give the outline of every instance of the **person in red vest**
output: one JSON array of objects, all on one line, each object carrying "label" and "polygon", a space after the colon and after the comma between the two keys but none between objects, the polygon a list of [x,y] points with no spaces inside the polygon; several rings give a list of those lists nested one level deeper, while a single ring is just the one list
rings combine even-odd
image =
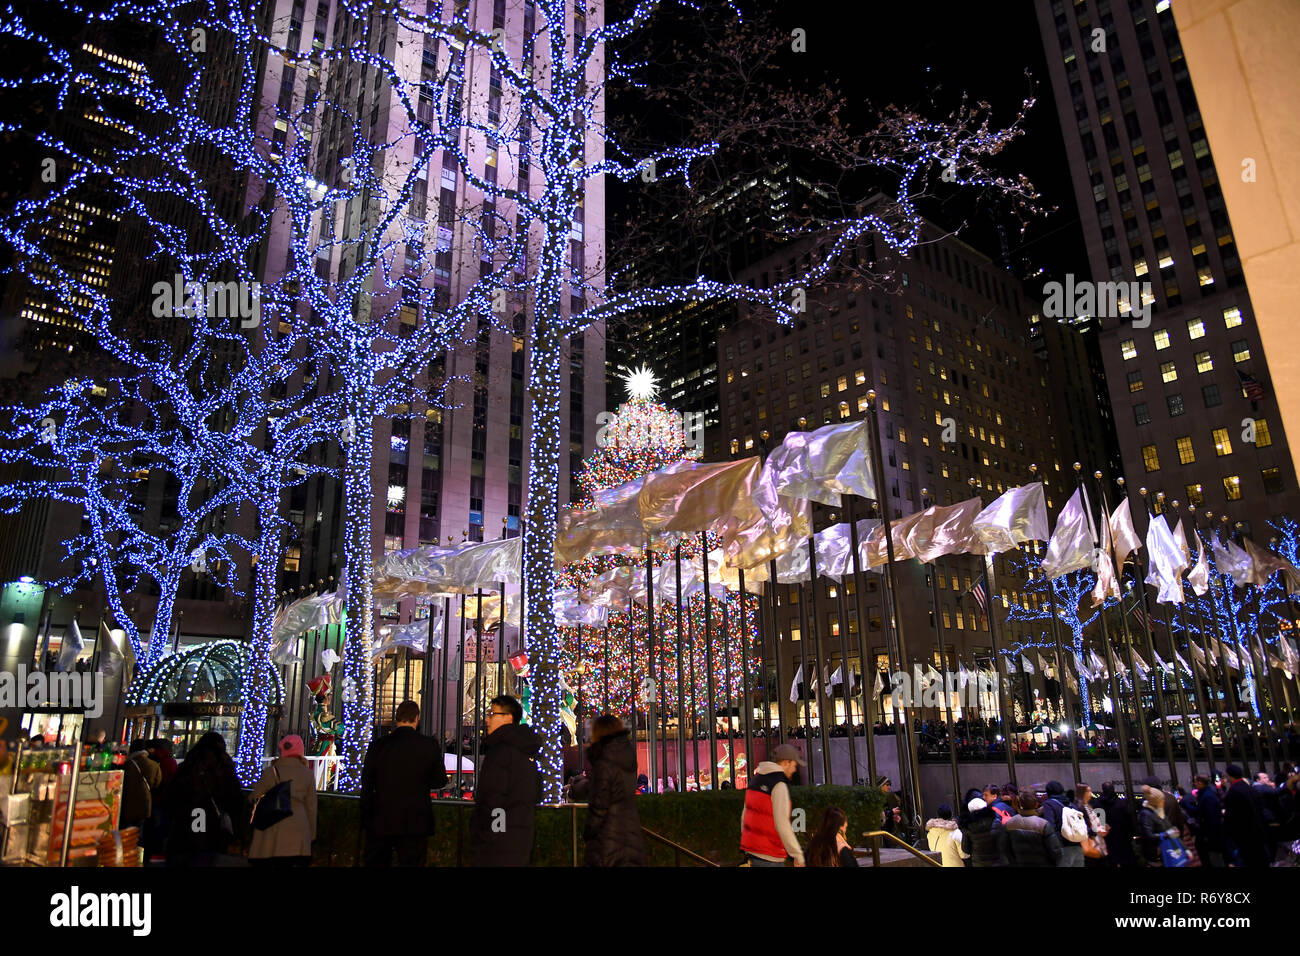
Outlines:
[{"label": "person in red vest", "polygon": [[741,848],[751,866],[784,866],[787,858],[793,858],[795,867],[804,867],[804,855],[791,826],[791,800],[788,782],[800,766],[806,766],[797,749],[789,744],[782,744],[774,749],[769,760],[762,761],[748,782],[742,819]]}]

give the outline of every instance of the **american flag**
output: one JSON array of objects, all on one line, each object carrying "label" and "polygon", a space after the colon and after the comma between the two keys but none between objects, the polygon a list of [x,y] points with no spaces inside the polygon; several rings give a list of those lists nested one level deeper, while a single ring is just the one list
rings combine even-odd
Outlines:
[{"label": "american flag", "polygon": [[1152,630],[1144,611],[1140,598],[1134,604],[1129,613],[1133,614],[1139,624],[1148,631]]},{"label": "american flag", "polygon": [[987,616],[987,597],[982,584],[982,580],[975,583],[969,591],[978,604],[982,615]]},{"label": "american flag", "polygon": [[1263,401],[1266,396],[1265,390],[1261,383],[1251,374],[1240,369],[1237,369],[1237,373],[1246,398],[1253,402]]}]

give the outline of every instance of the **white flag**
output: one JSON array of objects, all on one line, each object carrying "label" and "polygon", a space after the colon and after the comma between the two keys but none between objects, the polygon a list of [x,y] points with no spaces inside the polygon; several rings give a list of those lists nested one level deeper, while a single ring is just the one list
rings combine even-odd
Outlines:
[{"label": "white flag", "polygon": [[795,676],[791,686],[789,699],[791,703],[797,703],[799,699],[799,693],[798,695],[799,686],[802,680],[802,665],[800,665]]},{"label": "white flag", "polygon": [[1020,657],[1020,664],[1024,673],[1032,675],[1036,673],[1035,668],[1026,655],[1022,653]]},{"label": "white flag", "polygon": [[85,643],[76,620],[74,616],[64,633],[60,653],[55,669],[60,672],[64,672],[72,670],[78,657],[84,649]]},{"label": "white flag", "polygon": [[999,553],[1017,548],[1023,542],[1047,539],[1049,531],[1043,483],[1037,482],[1008,490],[977,515],[972,525],[973,530],[983,543],[987,553]]},{"label": "white flag", "polygon": [[884,689],[884,685],[881,674],[877,669],[875,677],[874,686],[875,696],[879,697]]},{"label": "white flag", "polygon": [[1049,579],[1054,579],[1071,572],[1091,567],[1094,563],[1094,542],[1084,494],[1081,487],[1072,496],[1058,517],[1056,527],[1049,541],[1046,555],[1042,559],[1041,566]]}]

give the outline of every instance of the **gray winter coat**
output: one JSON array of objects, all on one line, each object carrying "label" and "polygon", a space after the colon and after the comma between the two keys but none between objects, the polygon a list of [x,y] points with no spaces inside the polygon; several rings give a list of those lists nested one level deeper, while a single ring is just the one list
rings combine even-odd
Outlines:
[{"label": "gray winter coat", "polygon": [[299,857],[311,855],[311,845],[316,833],[317,797],[314,775],[308,764],[296,757],[275,759],[266,769],[251,795],[254,802],[279,782],[289,781],[293,814],[265,830],[254,829],[249,859],[276,857]]}]

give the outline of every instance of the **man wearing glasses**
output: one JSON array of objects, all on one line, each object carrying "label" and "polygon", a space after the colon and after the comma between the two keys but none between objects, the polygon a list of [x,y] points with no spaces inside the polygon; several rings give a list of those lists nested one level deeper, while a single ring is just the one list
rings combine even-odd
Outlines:
[{"label": "man wearing glasses", "polygon": [[522,707],[515,697],[505,695],[492,698],[486,720],[487,735],[480,764],[476,769],[475,807],[470,825],[471,866],[529,866],[534,839],[536,806],[540,799],[540,775],[536,761],[541,741],[531,728],[522,723]]}]

